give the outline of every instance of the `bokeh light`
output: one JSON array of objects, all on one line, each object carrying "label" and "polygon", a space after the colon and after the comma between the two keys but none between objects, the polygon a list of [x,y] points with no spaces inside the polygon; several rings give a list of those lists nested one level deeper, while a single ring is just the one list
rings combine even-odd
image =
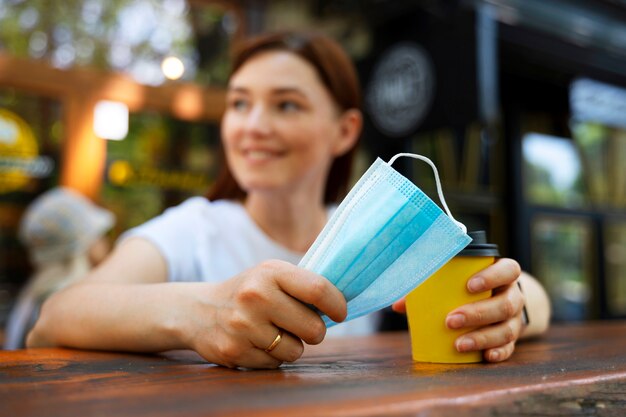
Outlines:
[{"label": "bokeh light", "polygon": [[178,58],[173,56],[169,56],[162,61],[161,68],[165,77],[171,80],[176,80],[180,78],[184,73],[185,67],[182,61]]}]

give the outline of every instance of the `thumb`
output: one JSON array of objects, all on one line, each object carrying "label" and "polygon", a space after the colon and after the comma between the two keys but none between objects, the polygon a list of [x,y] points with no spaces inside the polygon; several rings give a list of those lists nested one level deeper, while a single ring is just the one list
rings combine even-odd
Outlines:
[{"label": "thumb", "polygon": [[392,304],[392,309],[394,312],[401,313],[406,313],[406,298],[404,297],[397,301]]}]

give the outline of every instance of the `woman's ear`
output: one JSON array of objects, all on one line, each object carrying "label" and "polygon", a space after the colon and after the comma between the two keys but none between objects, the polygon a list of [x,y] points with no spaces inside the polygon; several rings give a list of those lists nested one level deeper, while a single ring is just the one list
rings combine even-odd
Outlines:
[{"label": "woman's ear", "polygon": [[336,157],[343,155],[355,146],[361,132],[363,123],[363,117],[361,111],[357,109],[349,109],[340,116],[338,137],[333,149],[335,158]]}]

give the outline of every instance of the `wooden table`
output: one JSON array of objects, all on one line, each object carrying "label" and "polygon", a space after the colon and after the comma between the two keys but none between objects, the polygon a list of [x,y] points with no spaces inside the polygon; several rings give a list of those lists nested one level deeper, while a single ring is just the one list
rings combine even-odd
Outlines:
[{"label": "wooden table", "polygon": [[548,337],[520,343],[513,358],[505,363],[460,365],[415,364],[411,361],[408,335],[404,332],[383,334],[355,339],[330,339],[317,346],[307,347],[304,357],[295,363],[284,365],[279,370],[251,371],[232,370],[208,364],[191,352],[171,352],[160,355],[142,355],[57,349],[37,349],[0,353],[0,415],[13,417],[48,416],[148,416],[152,417],[175,416],[449,416],[579,416],[626,415],[626,321],[574,324],[553,326]]}]

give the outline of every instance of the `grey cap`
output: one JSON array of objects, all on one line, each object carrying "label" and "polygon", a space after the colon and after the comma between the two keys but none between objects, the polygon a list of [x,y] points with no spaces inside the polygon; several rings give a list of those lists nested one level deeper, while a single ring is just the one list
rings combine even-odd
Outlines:
[{"label": "grey cap", "polygon": [[115,219],[113,214],[109,211],[96,205],[84,196],[69,188],[58,187],[45,192],[35,199],[27,209],[21,221],[19,232],[19,237],[22,243],[27,247],[32,262],[38,265],[67,259],[87,251],[92,244],[106,233],[113,226]]}]

